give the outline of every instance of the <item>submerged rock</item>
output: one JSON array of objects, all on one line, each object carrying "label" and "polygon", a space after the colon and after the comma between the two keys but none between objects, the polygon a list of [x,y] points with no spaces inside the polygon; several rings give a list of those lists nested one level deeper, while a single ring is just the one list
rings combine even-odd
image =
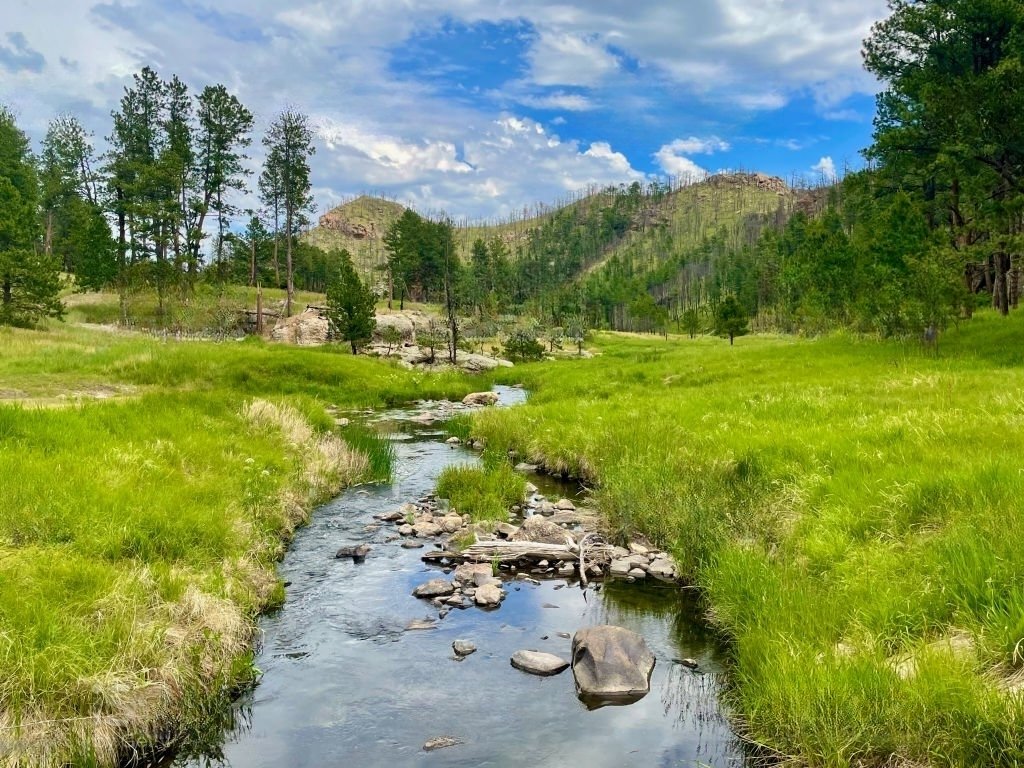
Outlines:
[{"label": "submerged rock", "polygon": [[437,629],[436,623],[434,619],[413,619],[405,626],[405,631],[416,631]]},{"label": "submerged rock", "polygon": [[572,665],[578,696],[597,706],[606,703],[626,703],[637,700],[648,693],[651,673],[655,664],[655,658],[641,635],[621,627],[605,625],[581,629],[574,635],[572,645]]},{"label": "submerged rock", "polygon": [[519,650],[511,658],[510,663],[515,668],[528,673],[540,676],[550,676],[559,674],[570,666],[569,661],[553,654],[529,650]]},{"label": "submerged rock", "polygon": [[455,746],[462,744],[462,740],[455,737],[448,736],[434,737],[423,744],[423,751],[432,751]]}]

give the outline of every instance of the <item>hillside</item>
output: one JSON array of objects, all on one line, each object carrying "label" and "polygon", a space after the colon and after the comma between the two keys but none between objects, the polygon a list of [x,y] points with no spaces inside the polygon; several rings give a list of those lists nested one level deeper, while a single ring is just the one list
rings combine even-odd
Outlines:
[{"label": "hillside", "polygon": [[[654,269],[668,256],[699,245],[704,239],[720,234],[728,240],[741,240],[751,220],[778,216],[784,220],[795,208],[808,206],[808,195],[789,188],[781,179],[760,174],[716,175],[701,183],[673,188],[654,184],[646,188],[611,188],[584,194],[566,204],[547,210],[534,211],[499,222],[462,225],[455,228],[461,256],[465,259],[474,240],[503,240],[513,261],[570,248],[570,239],[583,249],[576,259],[587,273],[595,271],[617,254],[626,255],[639,271]],[[382,236],[406,208],[399,203],[362,195],[325,213],[319,220],[319,225],[306,235],[306,242],[326,250],[347,248],[362,271],[368,273],[387,261]]]},{"label": "hillside", "polygon": [[358,268],[366,273],[386,261],[382,238],[391,224],[401,216],[406,207],[401,204],[380,198],[362,195],[329,211],[320,217],[318,225],[305,235],[306,242],[327,251],[345,249],[351,254]]}]

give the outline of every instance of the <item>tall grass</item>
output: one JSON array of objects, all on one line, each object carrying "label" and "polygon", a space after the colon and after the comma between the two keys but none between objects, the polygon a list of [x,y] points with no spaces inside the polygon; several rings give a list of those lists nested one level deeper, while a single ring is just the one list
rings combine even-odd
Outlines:
[{"label": "tall grass", "polygon": [[514,412],[490,409],[475,416],[470,432],[498,454],[508,450],[593,483],[610,528],[621,536],[638,529],[675,553],[688,577],[703,588],[709,616],[730,641],[733,667],[729,697],[748,738],[812,765],[1018,765],[1024,758],[1024,713],[1018,693],[1024,673],[1024,478],[1018,457],[1024,456],[1024,356],[1024,319],[983,314],[946,335],[939,357],[912,344],[886,343],[842,335],[816,340],[748,336],[732,348],[719,340],[603,338],[598,359],[519,366],[513,376],[532,390],[530,402]]},{"label": "tall grass", "polygon": [[478,467],[467,465],[453,465],[444,469],[437,480],[437,492],[439,496],[450,500],[452,508],[461,514],[469,514],[474,521],[505,521],[511,506],[522,502],[525,490],[525,480],[508,466],[507,461]]},{"label": "tall grass", "polygon": [[154,748],[185,737],[209,736],[230,693],[254,674],[250,643],[257,613],[282,599],[274,568],[290,535],[316,504],[348,484],[382,476],[390,469],[389,445],[354,427],[339,433],[324,407],[356,407],[464,392],[470,388],[458,377],[432,378],[326,350],[298,350],[253,343],[167,343],[145,337],[54,326],[39,332],[0,330],[0,766],[115,765],[132,749]]}]

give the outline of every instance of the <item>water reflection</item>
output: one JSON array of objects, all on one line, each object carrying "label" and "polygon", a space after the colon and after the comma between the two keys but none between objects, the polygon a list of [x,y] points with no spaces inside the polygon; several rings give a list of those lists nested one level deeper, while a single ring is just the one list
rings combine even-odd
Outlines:
[{"label": "water reflection", "polygon": [[[310,526],[298,533],[280,570],[283,579],[291,582],[285,607],[261,621],[263,641],[256,661],[264,677],[233,709],[234,727],[223,734],[221,745],[178,758],[177,766],[225,765],[240,768],[295,766],[501,766],[514,765],[659,766],[736,765],[744,758],[718,706],[721,667],[719,651],[698,620],[698,608],[688,593],[658,585],[612,583],[583,589],[563,581],[507,582],[508,598],[498,611],[455,610],[430,631],[403,632],[411,619],[437,617],[431,606],[410,596],[413,586],[442,573],[421,563],[417,553],[385,541],[392,532],[387,526],[367,532],[374,515],[431,491],[437,474],[449,463],[478,461],[474,453],[439,442],[436,427],[404,423],[393,416],[388,429],[399,428],[412,439],[395,442],[399,466],[393,483],[350,491],[318,510]],[[512,669],[508,658],[519,649],[541,650],[569,657],[572,633],[583,626],[615,623],[642,634],[657,659],[648,696],[633,705],[589,710],[577,699],[571,671],[552,678],[537,678]],[[374,549],[362,565],[332,559],[339,545],[368,541]],[[424,741],[444,734],[462,739],[461,745],[429,754],[421,750]],[[472,641],[480,650],[459,663],[454,661],[450,643],[457,638]],[[674,661],[686,657],[699,661],[695,672]]]}]

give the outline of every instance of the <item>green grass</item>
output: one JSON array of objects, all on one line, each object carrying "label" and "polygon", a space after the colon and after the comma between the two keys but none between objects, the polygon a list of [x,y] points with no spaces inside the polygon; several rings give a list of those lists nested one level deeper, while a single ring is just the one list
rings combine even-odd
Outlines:
[{"label": "green grass", "polygon": [[149,337],[53,325],[42,331],[0,330],[0,575],[0,766],[115,765],[128,745],[156,746],[171,732],[188,742],[219,731],[221,707],[234,688],[252,677],[251,642],[257,612],[282,601],[274,566],[291,534],[315,504],[345,485],[388,474],[391,447],[355,425],[338,432],[326,407],[353,408],[464,394],[471,387],[459,376],[428,377],[328,349],[300,349],[256,343],[164,342]]},{"label": "green grass", "polygon": [[[159,311],[159,305],[156,293],[149,289],[132,292],[128,295],[127,308],[130,326],[135,328],[161,330],[187,335],[215,335],[230,336],[239,334],[240,313],[245,310],[255,310],[257,301],[257,289],[238,285],[214,286],[200,283],[191,295],[184,298],[174,292],[165,297],[163,315]],[[120,307],[118,294],[110,292],[89,292],[85,293],[67,293],[64,297],[68,322],[115,325],[120,323]],[[282,313],[287,292],[282,289],[263,288],[263,307],[266,312]],[[295,291],[292,314],[302,311],[307,305],[322,306],[325,302],[324,294],[305,291]]]},{"label": "green grass", "polygon": [[437,492],[440,497],[450,499],[451,507],[461,514],[469,514],[474,521],[506,521],[511,506],[522,502],[525,490],[525,481],[504,462],[488,462],[485,466],[480,468],[467,465],[450,466],[443,470],[437,481]]},{"label": "green grass", "polygon": [[732,349],[719,338],[654,340],[605,336],[597,341],[604,354],[592,360],[540,363],[496,374],[526,383],[531,401],[514,412],[494,409],[476,415],[470,431],[498,455],[507,451],[597,485],[596,500],[617,535],[640,531],[674,552],[688,578],[702,588],[709,616],[729,641],[733,661],[729,697],[746,737],[813,766],[882,765],[891,759],[934,765],[1015,765],[1024,760],[1024,710],[1015,689],[1024,675],[1024,399],[1024,316],[981,315],[944,336],[938,357],[914,344],[883,343],[845,335],[813,340],[761,336],[740,338]]}]

